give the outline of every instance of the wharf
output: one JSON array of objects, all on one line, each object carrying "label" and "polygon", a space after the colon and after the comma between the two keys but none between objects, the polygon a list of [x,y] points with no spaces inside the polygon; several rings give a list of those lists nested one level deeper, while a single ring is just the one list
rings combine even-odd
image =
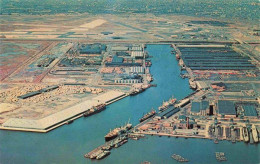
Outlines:
[{"label": "wharf", "polygon": [[177,137],[189,138],[193,138],[208,139],[212,139],[207,137],[206,136],[200,135],[192,135],[176,134],[161,133],[159,132],[160,133],[152,132],[134,132],[134,134],[145,135],[149,135],[162,136]]},{"label": "wharf", "polygon": [[112,90],[102,94],[100,94],[97,96],[78,103],[74,105],[56,113],[50,115],[46,117],[36,120],[29,119],[11,118],[9,119],[4,123],[0,127],[0,129],[5,130],[25,131],[32,132],[39,132],[43,133],[48,132],[56,128],[65,124],[69,121],[70,122],[78,118],[82,117],[83,113],[84,113],[92,107],[97,105],[101,103],[105,103],[107,105],[119,100],[127,96],[129,96],[123,92],[121,92]]},{"label": "wharf", "polygon": [[116,139],[109,141],[102,145],[94,149],[88,153],[83,156],[86,158],[90,158],[91,156],[92,155],[96,153],[101,150],[102,150],[103,147],[105,147],[109,146],[112,142],[113,141],[115,140]]}]

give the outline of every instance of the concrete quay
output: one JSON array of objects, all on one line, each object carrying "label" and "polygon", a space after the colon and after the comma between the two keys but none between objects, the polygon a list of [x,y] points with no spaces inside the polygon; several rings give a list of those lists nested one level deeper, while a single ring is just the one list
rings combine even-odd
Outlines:
[{"label": "concrete quay", "polygon": [[8,119],[7,121],[0,126],[0,129],[5,130],[25,131],[32,132],[38,132],[43,133],[48,132],[56,128],[65,124],[71,123],[74,120],[78,118],[82,117],[83,114],[94,106],[103,103],[107,105],[117,101],[129,95],[126,94],[126,93],[118,91],[112,90],[105,93],[99,95],[87,100],[74,105],[65,109],[61,111],[48,116],[41,119],[36,120],[13,118]]}]

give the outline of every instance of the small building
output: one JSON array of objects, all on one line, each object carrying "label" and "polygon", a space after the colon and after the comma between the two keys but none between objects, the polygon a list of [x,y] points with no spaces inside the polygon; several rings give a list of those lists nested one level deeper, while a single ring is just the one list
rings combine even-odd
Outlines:
[{"label": "small building", "polygon": [[236,110],[235,105],[233,101],[222,100],[218,100],[217,106],[218,110],[218,116],[231,117],[236,117]]}]

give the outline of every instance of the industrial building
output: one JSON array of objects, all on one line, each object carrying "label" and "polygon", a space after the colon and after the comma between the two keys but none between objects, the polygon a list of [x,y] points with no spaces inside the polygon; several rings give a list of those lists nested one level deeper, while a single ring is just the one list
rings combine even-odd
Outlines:
[{"label": "industrial building", "polygon": [[131,53],[131,57],[134,58],[143,58],[144,57],[144,53],[141,51],[132,51]]},{"label": "industrial building", "polygon": [[143,50],[142,47],[137,45],[138,46],[133,46],[131,47],[131,51],[142,51]]},{"label": "industrial building", "polygon": [[115,83],[122,84],[128,84],[141,83],[142,82],[141,79],[118,79],[114,80]]},{"label": "industrial building", "polygon": [[130,72],[133,73],[139,73],[143,74],[144,72],[144,67],[130,67]]},{"label": "industrial building", "polygon": [[180,111],[180,108],[176,108],[173,106],[170,107],[164,111],[160,113],[157,113],[159,114],[155,117],[159,117],[161,119],[169,118],[171,116],[176,113]]},{"label": "industrial building", "polygon": [[235,105],[233,101],[222,100],[218,100],[217,106],[218,108],[218,116],[231,117],[236,117],[236,109]]},{"label": "industrial building", "polygon": [[111,47],[111,50],[114,51],[128,51],[129,49],[129,47],[123,46],[115,46]]},{"label": "industrial building", "polygon": [[186,66],[193,70],[245,70],[256,69],[256,66],[251,63],[250,61],[251,59],[247,56],[243,56],[235,51],[228,47],[217,47],[213,48],[201,47],[180,47],[180,50],[182,54],[182,59]]},{"label": "industrial building", "polygon": [[244,116],[250,118],[257,118],[258,114],[257,113],[255,104],[244,104],[243,103],[242,108],[244,111]]},{"label": "industrial building", "polygon": [[211,108],[212,111],[210,111],[210,109],[209,102],[204,100],[202,101],[196,101],[192,102],[191,110],[191,114],[194,115],[201,115],[205,116],[213,113],[213,109]]},{"label": "industrial building", "polygon": [[101,51],[105,51],[107,47],[106,45],[102,44],[87,44],[89,45],[82,44],[79,48],[79,53],[82,54],[100,54],[103,52]]}]

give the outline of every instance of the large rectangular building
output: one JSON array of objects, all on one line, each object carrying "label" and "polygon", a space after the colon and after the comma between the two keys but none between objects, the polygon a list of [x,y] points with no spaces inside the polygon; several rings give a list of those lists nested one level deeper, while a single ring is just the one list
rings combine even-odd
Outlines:
[{"label": "large rectangular building", "polygon": [[242,107],[244,111],[244,116],[247,117],[257,117],[258,116],[255,105],[253,104],[244,104],[246,105],[242,105]]},{"label": "large rectangular building", "polygon": [[191,114],[196,115],[207,115],[205,114],[209,113],[209,102],[207,101],[197,101],[199,102],[194,101],[193,103],[192,101]]},{"label": "large rectangular building", "polygon": [[218,114],[219,116],[230,117],[236,117],[236,110],[235,105],[233,101],[222,100],[218,100],[217,107],[218,105]]}]

